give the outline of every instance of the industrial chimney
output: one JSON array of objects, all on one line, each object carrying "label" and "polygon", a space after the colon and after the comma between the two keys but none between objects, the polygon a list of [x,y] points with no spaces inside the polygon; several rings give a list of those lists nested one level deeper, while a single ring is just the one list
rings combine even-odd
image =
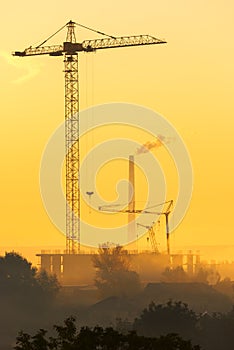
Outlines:
[{"label": "industrial chimney", "polygon": [[130,154],[129,159],[129,189],[128,208],[129,212],[128,217],[128,242],[130,242],[136,239],[136,235],[135,218],[135,177],[134,160],[134,156]]}]

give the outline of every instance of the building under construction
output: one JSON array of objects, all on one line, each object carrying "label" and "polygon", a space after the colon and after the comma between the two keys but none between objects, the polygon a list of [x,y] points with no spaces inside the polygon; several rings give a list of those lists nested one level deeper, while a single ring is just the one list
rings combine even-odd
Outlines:
[{"label": "building under construction", "polygon": [[[42,251],[41,254],[37,254],[40,258],[41,269],[42,268],[49,272],[55,274],[62,285],[93,285],[95,277],[95,270],[93,266],[92,258],[94,254],[92,253],[68,254],[66,252],[62,253],[59,251]],[[161,281],[161,276],[167,267],[173,267],[171,268],[182,267],[191,277],[200,268],[200,257],[199,253],[188,252],[188,254],[182,254],[182,253],[167,255],[169,254],[157,254],[147,251],[135,252],[137,251],[129,251],[130,256],[131,268],[138,273],[142,283],[157,282]]]}]

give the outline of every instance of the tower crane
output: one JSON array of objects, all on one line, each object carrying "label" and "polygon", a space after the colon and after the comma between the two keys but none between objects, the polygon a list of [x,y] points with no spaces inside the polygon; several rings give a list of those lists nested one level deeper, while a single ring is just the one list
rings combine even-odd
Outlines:
[{"label": "tower crane", "polygon": [[[111,36],[70,20],[70,21],[39,45],[35,47],[30,46],[23,51],[14,51],[13,56],[23,57],[40,55],[59,56],[63,56],[64,60],[65,84],[65,135],[66,167],[66,247],[67,253],[80,253],[80,217],[81,213],[80,194],[80,183],[79,179],[80,161],[79,128],[79,109],[78,64],[78,53],[83,52],[95,52],[96,50],[114,48],[138,46],[142,45],[163,44],[167,42],[148,35],[129,36],[117,37]],[[75,26],[79,26],[105,36],[103,39],[86,40],[79,42],[76,41]],[[48,41],[65,27],[67,28],[66,41],[59,45],[45,45]]]},{"label": "tower crane", "polygon": [[[166,232],[167,250],[167,254],[170,255],[170,238],[169,223],[169,219],[168,219],[170,212],[171,214],[173,204],[173,200],[171,200],[143,209],[132,209],[134,210],[128,209],[121,209],[119,210],[115,208],[120,205],[117,205],[119,204],[112,206],[114,205],[111,205],[99,206],[99,210],[109,212],[127,213],[146,214],[165,215],[166,223]],[[165,210],[161,212],[153,211],[151,211],[151,209],[166,204],[168,204]]]},{"label": "tower crane", "polygon": [[152,248],[154,253],[159,254],[159,251],[157,245],[155,233],[153,226],[154,226],[154,223],[150,226],[145,225],[138,223],[137,222],[137,226],[140,226],[145,228],[148,229],[149,238],[151,243]]}]

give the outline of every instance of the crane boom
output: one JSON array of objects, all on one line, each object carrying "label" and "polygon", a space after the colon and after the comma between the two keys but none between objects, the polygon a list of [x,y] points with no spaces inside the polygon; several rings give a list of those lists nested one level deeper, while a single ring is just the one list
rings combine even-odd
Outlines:
[{"label": "crane boom", "polygon": [[156,38],[152,36],[146,35],[139,35],[137,36],[128,36],[112,38],[107,38],[92,40],[86,40],[82,42],[82,46],[84,50],[85,51],[110,48],[126,47],[131,46],[147,45],[158,44],[162,44],[167,43],[164,41]]},{"label": "crane boom", "polygon": [[[17,51],[13,52],[13,56],[23,57],[41,55],[60,56],[64,56],[65,88],[65,133],[66,155],[66,248],[68,253],[73,253],[80,252],[80,182],[79,177],[80,163],[79,128],[79,95],[78,72],[78,52],[93,52],[100,49],[157,44],[162,44],[166,42],[148,35],[117,37],[109,36],[103,33],[71,21],[69,22],[48,38],[39,45],[35,47],[30,46],[23,51]],[[106,36],[108,36],[102,39],[86,40],[80,43],[76,42],[75,29],[76,24],[80,26]],[[67,31],[66,40],[60,45],[42,46],[61,30],[65,27],[67,27]]]},{"label": "crane boom", "polygon": [[17,51],[13,52],[13,55],[22,57],[26,56],[45,55],[47,54],[51,56],[60,56],[64,54],[69,53],[73,54],[77,52],[92,52],[101,49],[116,48],[145,45],[160,44],[167,43],[164,41],[156,38],[152,36],[146,35],[139,35],[137,36],[128,36],[112,38],[108,38],[89,40],[85,40],[81,43],[64,42],[63,45],[42,46],[38,47],[32,47],[26,48],[23,52]]}]

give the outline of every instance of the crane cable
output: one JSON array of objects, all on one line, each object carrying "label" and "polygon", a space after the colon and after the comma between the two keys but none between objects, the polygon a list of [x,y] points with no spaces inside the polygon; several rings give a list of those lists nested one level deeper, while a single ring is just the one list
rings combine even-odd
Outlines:
[{"label": "crane cable", "polygon": [[91,28],[83,25],[79,23],[74,22],[75,24],[86,29],[97,33],[101,35],[103,35],[109,37],[113,39],[115,39],[117,38],[111,35],[106,34],[102,32]]},{"label": "crane cable", "polygon": [[159,206],[161,206],[171,202],[171,200],[163,202],[162,203],[150,206],[147,207],[143,210],[146,210],[158,207]]},{"label": "crane cable", "polygon": [[40,44],[36,47],[36,49],[40,47],[53,37],[68,25],[66,24],[59,29],[53,34],[50,36]]},{"label": "crane cable", "polygon": [[[97,33],[101,35],[103,35],[109,37],[113,39],[116,39],[116,37],[106,34],[105,33],[91,28],[86,26],[79,23],[74,22],[72,22],[78,26],[82,27],[86,29]],[[40,44],[37,47],[36,45],[36,49],[37,49],[43,45],[57,34],[67,26],[69,22],[67,23],[59,29],[53,34],[51,35],[45,40]]]},{"label": "crane cable", "polygon": [[[93,55],[88,55],[87,53],[85,61],[85,84],[86,88],[85,91],[85,108],[87,115],[85,119],[87,124],[87,129],[88,131],[85,135],[85,154],[90,154],[89,161],[85,160],[85,182],[88,189],[94,191],[90,186],[92,184],[93,168],[93,162],[94,164],[93,155],[94,138],[93,135],[94,131],[93,128],[94,124],[93,117],[93,97],[94,93],[93,88]],[[91,214],[91,197],[89,197],[89,214]],[[87,89],[90,85],[92,89]]]},{"label": "crane cable", "polygon": [[[155,208],[159,206],[165,205],[166,204],[172,201],[165,201],[167,202],[162,202],[162,203],[146,207],[141,211],[143,212],[150,209]],[[129,203],[125,203],[123,204],[119,204],[109,205],[105,205],[101,207],[107,207],[108,209],[108,207],[112,208],[110,207],[124,206],[128,204]]]}]

